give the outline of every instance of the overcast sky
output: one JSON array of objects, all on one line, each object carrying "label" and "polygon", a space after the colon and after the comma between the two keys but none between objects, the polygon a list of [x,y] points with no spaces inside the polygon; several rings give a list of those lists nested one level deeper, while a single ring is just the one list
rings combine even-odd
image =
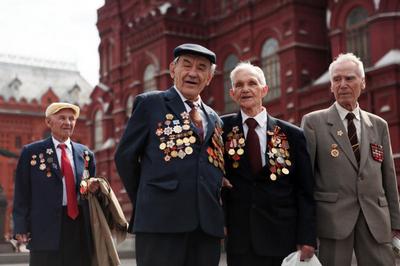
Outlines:
[{"label": "overcast sky", "polygon": [[96,26],[97,18],[97,9],[104,4],[104,0],[0,0],[0,53],[17,55],[71,62],[75,62],[83,77],[92,85],[96,85],[98,81],[99,60],[98,51],[98,47],[100,40]]}]

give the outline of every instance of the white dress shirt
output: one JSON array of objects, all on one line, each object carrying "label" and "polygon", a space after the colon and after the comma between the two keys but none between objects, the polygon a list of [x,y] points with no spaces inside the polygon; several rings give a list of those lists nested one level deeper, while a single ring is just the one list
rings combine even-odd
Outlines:
[{"label": "white dress shirt", "polygon": [[[351,112],[355,115],[355,119],[354,117],[353,122],[355,126],[357,134],[358,141],[360,144],[361,140],[361,120],[359,104],[357,102],[357,107]],[[336,101],[335,104],[338,111],[340,117],[347,132],[348,124],[348,120],[346,119],[346,115],[350,112],[349,111],[341,106]]]},{"label": "white dress shirt", "polygon": [[[73,174],[74,172],[75,181],[76,183],[76,176],[74,162],[73,158],[71,140],[69,139],[64,142],[65,143],[67,147],[66,150],[67,156],[70,162],[72,168]],[[57,146],[62,143],[58,141],[58,140],[53,137],[52,138],[53,142],[55,147],[56,147],[56,151],[58,162],[59,167],[60,165],[60,171],[62,174],[61,165],[61,156],[62,150]],[[63,175],[62,179],[63,187],[63,196],[62,205],[65,206],[67,205],[67,197],[65,181],[65,177]]]},{"label": "white dress shirt", "polygon": [[[258,136],[260,143],[260,148],[262,160],[262,166],[265,166],[266,162],[265,154],[266,152],[267,138],[267,114],[266,110],[263,106],[262,108],[263,108],[262,112],[261,112],[254,117],[251,117],[256,120],[258,124],[255,130]],[[246,121],[250,117],[241,110],[242,122],[243,129],[245,138],[247,138],[248,128]]]}]

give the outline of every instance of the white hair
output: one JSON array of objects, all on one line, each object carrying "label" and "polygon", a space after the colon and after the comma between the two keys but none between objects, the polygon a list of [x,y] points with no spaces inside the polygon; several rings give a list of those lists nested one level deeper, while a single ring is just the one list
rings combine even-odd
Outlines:
[{"label": "white hair", "polygon": [[[217,65],[213,63],[212,64],[210,60],[211,66],[211,74],[214,75]],[[173,64],[175,65],[177,64],[180,57],[179,55],[178,57],[177,57],[173,60]]]},{"label": "white hair", "polygon": [[234,87],[234,79],[237,72],[242,70],[250,72],[254,74],[262,86],[264,86],[266,85],[266,81],[265,76],[263,70],[259,67],[254,65],[249,62],[241,62],[237,64],[235,68],[231,71],[230,76],[232,87]]},{"label": "white hair", "polygon": [[329,67],[329,73],[331,81],[332,79],[332,71],[336,64],[344,62],[349,62],[349,61],[354,63],[357,65],[359,73],[362,78],[365,78],[365,75],[363,63],[357,56],[352,53],[347,53],[343,54],[339,54],[337,58],[331,63]]}]

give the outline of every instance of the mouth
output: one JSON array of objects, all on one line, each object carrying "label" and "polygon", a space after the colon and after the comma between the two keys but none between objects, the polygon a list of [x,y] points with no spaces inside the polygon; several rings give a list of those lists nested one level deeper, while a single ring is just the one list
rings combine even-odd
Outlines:
[{"label": "mouth", "polygon": [[185,80],[185,84],[192,85],[197,85],[198,83],[196,81],[190,80]]}]

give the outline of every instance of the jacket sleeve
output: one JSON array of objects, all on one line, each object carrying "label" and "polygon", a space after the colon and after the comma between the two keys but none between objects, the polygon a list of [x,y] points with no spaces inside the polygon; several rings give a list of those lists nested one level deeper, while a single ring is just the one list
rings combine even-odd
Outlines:
[{"label": "jacket sleeve", "polygon": [[22,151],[17,165],[16,172],[14,192],[13,212],[14,230],[14,234],[22,234],[29,233],[30,229],[31,191],[31,184],[30,173],[31,167],[29,153],[28,149],[25,146]]},{"label": "jacket sleeve", "polygon": [[132,113],[124,133],[121,139],[115,154],[115,162],[118,173],[122,180],[128,195],[134,207],[136,200],[137,191],[140,177],[140,161],[147,139],[149,132],[149,128],[147,124],[148,117],[148,113],[145,101],[146,97],[142,95],[138,95],[135,100]]}]

